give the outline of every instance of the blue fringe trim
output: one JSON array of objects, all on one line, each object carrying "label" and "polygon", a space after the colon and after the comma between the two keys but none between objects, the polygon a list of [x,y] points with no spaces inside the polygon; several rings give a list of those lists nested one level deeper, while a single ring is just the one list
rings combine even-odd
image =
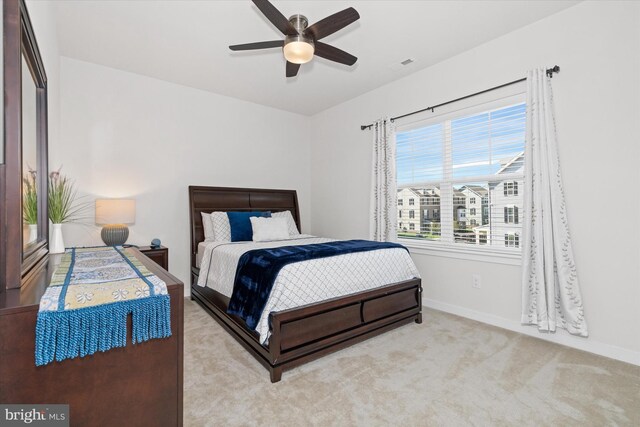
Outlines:
[{"label": "blue fringe trim", "polygon": [[160,295],[151,297],[65,311],[43,311],[38,313],[36,329],[35,361],[37,366],[45,365],[55,360],[59,362],[66,359],[91,355],[99,351],[103,352],[114,348],[126,346],[128,314],[132,314],[132,343],[136,344],[156,338],[166,338],[171,336],[170,303],[169,295]]}]

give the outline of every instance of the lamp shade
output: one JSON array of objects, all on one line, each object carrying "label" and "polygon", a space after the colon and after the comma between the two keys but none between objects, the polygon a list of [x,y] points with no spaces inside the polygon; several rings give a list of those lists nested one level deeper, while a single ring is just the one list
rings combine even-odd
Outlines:
[{"label": "lamp shade", "polygon": [[296,40],[288,42],[283,49],[284,57],[290,62],[296,64],[303,64],[309,62],[313,58],[314,54],[314,45],[304,40]]},{"label": "lamp shade", "polygon": [[96,199],[96,224],[133,224],[135,221],[135,199]]}]

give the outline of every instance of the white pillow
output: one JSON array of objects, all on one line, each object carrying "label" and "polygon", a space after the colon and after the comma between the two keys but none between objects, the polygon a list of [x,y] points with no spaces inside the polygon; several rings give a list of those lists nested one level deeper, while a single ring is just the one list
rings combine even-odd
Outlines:
[{"label": "white pillow", "polygon": [[285,240],[289,238],[289,233],[286,218],[281,218],[250,217],[250,219],[253,231],[253,241],[258,242],[281,240]]},{"label": "white pillow", "polygon": [[205,212],[201,213],[202,217],[202,222],[203,224],[205,241],[213,241],[214,237],[213,224],[211,220],[211,215]]},{"label": "white pillow", "polygon": [[228,216],[226,212],[212,212],[210,215],[211,225],[212,223],[214,241],[219,242],[231,242],[231,230],[229,221]]},{"label": "white pillow", "polygon": [[288,231],[289,235],[299,235],[300,233],[297,228],[295,221],[290,211],[287,210],[287,211],[272,213],[272,218],[282,218],[286,219],[287,223]]}]

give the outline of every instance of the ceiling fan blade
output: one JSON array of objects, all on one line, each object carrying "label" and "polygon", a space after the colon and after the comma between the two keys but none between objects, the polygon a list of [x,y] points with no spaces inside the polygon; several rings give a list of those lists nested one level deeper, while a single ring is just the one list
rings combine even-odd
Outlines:
[{"label": "ceiling fan blade", "polygon": [[313,36],[315,40],[319,40],[330,35],[354,22],[360,18],[360,16],[354,8],[351,7],[336,13],[317,22],[306,29],[304,34],[309,34]]},{"label": "ceiling fan blade", "polygon": [[269,41],[249,43],[245,44],[233,45],[229,46],[229,49],[233,51],[241,51],[248,50],[265,49],[270,48],[283,47],[285,41],[279,40],[274,41]]},{"label": "ceiling fan blade", "polygon": [[357,57],[354,56],[342,50],[327,44],[317,41],[315,44],[315,50],[314,54],[329,60],[351,66],[357,61]]},{"label": "ceiling fan blade", "polygon": [[286,77],[294,77],[296,76],[301,65],[302,64],[295,64],[288,61],[287,60],[286,69]]},{"label": "ceiling fan blade", "polygon": [[269,21],[285,35],[298,35],[296,28],[292,25],[280,11],[267,0],[252,0],[253,2]]}]

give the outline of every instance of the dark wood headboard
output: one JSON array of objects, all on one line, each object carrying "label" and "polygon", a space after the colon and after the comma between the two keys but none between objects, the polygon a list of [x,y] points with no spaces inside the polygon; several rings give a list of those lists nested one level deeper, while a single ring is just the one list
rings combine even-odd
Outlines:
[{"label": "dark wood headboard", "polygon": [[195,267],[195,263],[198,243],[204,241],[204,233],[201,212],[207,213],[215,211],[266,211],[277,212],[289,210],[292,214],[299,230],[301,230],[297,194],[295,190],[259,189],[223,187],[189,186],[189,199],[191,234],[191,265]]}]

